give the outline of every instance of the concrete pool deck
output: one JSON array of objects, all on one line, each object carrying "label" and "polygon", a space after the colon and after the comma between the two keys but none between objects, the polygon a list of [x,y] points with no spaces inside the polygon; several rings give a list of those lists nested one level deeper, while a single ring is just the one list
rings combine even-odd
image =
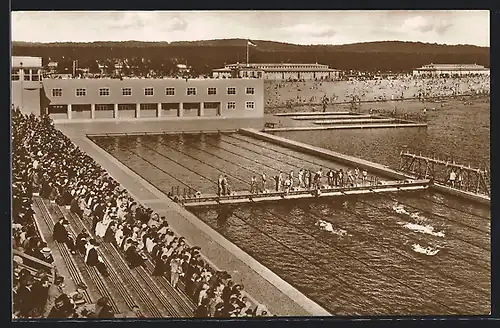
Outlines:
[{"label": "concrete pool deck", "polygon": [[169,224],[174,232],[185,237],[190,244],[200,246],[205,259],[216,268],[229,272],[236,282],[241,282],[253,300],[267,305],[271,313],[281,316],[331,316],[329,312],[308,298],[303,294],[228,240],[183,207],[169,199],[166,195],[87,138],[84,133],[89,130],[98,131],[98,128],[81,127],[80,129],[72,129],[73,123],[62,128],[58,126],[78,146],[98,163],[138,201],[149,207],[159,214],[167,216]]}]

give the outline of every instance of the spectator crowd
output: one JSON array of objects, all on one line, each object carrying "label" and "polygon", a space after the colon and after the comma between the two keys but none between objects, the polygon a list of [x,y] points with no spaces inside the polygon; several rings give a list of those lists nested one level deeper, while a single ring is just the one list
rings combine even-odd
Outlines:
[{"label": "spectator crowd", "polygon": [[490,76],[435,77],[415,77],[407,75],[402,75],[392,79],[367,79],[363,77],[357,78],[353,77],[346,81],[266,81],[265,89],[266,95],[266,105],[272,113],[279,107],[289,108],[300,105],[318,105],[322,103],[323,99],[327,99],[328,104],[370,101],[412,100],[423,100],[432,98],[485,94],[489,94],[490,86]]},{"label": "spectator crowd", "polygon": [[[12,117],[13,171],[13,247],[48,262],[54,261],[47,258],[51,251],[39,236],[33,219],[32,196],[36,195],[68,208],[78,216],[91,218],[93,237],[84,231],[74,237],[68,228],[69,222],[64,218],[60,218],[54,227],[53,236],[55,241],[65,244],[73,254],[80,253],[88,265],[96,267],[103,276],[108,275],[108,269],[97,251],[100,243],[108,243],[120,250],[132,269],[145,265],[149,257],[154,263],[153,276],[165,276],[173,287],[188,295],[197,307],[194,316],[199,317],[229,317],[270,316],[265,305],[252,303],[242,284],[235,283],[227,272],[214,269],[201,256],[200,247],[189,245],[184,237],[176,235],[169,226],[167,218],[138,203],[89,156],[83,152],[67,137],[54,127],[50,118],[23,114],[17,109],[13,109]],[[74,300],[63,291],[64,278],[55,274],[52,283],[46,276],[40,282],[41,286],[34,287],[33,279],[18,277],[14,283],[14,304],[16,317],[60,317],[87,316],[112,317],[113,313],[106,298],[100,299],[91,311],[77,311]],[[37,288],[57,289],[56,297],[48,298],[45,303],[40,300],[28,306],[24,302]]]}]

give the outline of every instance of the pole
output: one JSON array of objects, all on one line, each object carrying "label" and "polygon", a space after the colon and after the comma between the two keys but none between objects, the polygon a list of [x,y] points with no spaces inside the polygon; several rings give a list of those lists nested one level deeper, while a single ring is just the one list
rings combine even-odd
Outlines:
[{"label": "pole", "polygon": [[24,75],[23,63],[21,62],[20,61],[21,73],[23,74],[20,74],[21,82],[21,111],[23,111],[24,107],[23,103],[24,93],[24,89],[23,85]]},{"label": "pole", "polygon": [[246,46],[246,58],[247,64],[246,62],[247,66],[246,64],[247,68],[249,65],[249,46],[248,41],[247,39]]}]

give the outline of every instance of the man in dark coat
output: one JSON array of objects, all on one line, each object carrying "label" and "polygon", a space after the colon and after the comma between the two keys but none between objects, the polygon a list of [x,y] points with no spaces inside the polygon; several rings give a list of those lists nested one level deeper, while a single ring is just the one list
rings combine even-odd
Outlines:
[{"label": "man in dark coat", "polygon": [[167,267],[166,265],[168,257],[167,255],[161,255],[163,256],[158,256],[155,262],[155,265],[154,270],[152,274],[154,276],[161,276],[165,274]]},{"label": "man in dark coat", "polygon": [[32,277],[28,277],[26,280],[21,282],[20,286],[17,291],[17,300],[19,308],[19,315],[22,317],[27,317],[31,316],[33,310],[36,306],[36,301],[33,294],[32,287],[34,281]]},{"label": "man in dark coat", "polygon": [[70,236],[68,231],[67,230],[68,225],[69,227],[69,222],[63,217],[62,216],[54,226],[53,231],[53,239],[58,242],[63,243],[65,243],[72,254],[76,254],[74,242]]},{"label": "man in dark coat", "polygon": [[68,296],[66,294],[62,294],[55,300],[55,304],[48,314],[47,318],[70,318],[75,316],[75,310],[73,305],[70,301]]},{"label": "man in dark coat", "polygon": [[85,245],[87,244],[87,238],[89,237],[88,233],[84,230],[77,236],[76,241],[76,247],[80,254],[85,255],[86,253],[86,249]]},{"label": "man in dark coat", "polygon": [[36,312],[41,315],[43,312],[48,296],[48,291],[50,284],[49,277],[45,276],[40,279],[40,281],[36,281],[32,286],[31,291],[32,289],[32,295],[34,299],[33,301],[35,306]]},{"label": "man in dark coat", "polygon": [[131,247],[130,245],[125,253],[126,257],[126,258],[129,263],[131,268],[135,268],[144,264],[145,260],[145,259],[141,257],[138,253],[136,248],[138,244],[137,242],[133,241]]},{"label": "man in dark coat", "polygon": [[76,197],[74,197],[70,202],[70,210],[71,212],[76,214],[80,217],[82,217],[83,213],[83,212],[80,207],[78,202],[78,198]]}]

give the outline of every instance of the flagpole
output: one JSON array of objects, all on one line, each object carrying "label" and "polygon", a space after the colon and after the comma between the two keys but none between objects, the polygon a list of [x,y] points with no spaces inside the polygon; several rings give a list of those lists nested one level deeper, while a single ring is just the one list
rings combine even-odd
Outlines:
[{"label": "flagpole", "polygon": [[246,64],[248,65],[246,65],[248,68],[249,64],[249,42],[247,39],[246,46],[246,56],[247,62]]}]

